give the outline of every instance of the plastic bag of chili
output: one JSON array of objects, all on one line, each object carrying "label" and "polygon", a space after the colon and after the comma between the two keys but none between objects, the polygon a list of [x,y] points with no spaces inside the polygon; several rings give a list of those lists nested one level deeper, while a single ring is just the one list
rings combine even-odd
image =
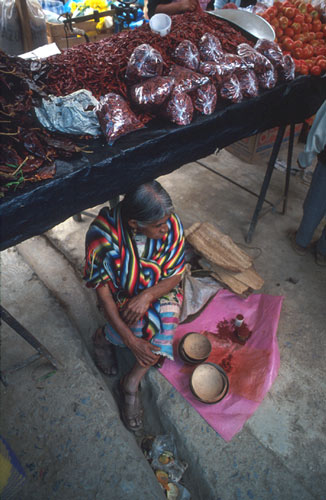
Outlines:
[{"label": "plastic bag of chili", "polygon": [[249,70],[246,72],[242,72],[238,74],[237,75],[240,85],[240,87],[243,97],[248,97],[248,98],[257,96],[259,92],[258,85],[258,81],[256,75],[253,70]]},{"label": "plastic bag of chili", "polygon": [[126,73],[126,79],[130,82],[138,82],[145,78],[150,78],[162,75],[163,71],[163,59],[161,54],[155,49],[148,44],[142,44],[137,47],[133,51],[127,64]]},{"label": "plastic bag of chili", "polygon": [[222,99],[228,100],[234,103],[239,103],[242,99],[242,94],[241,90],[240,83],[236,75],[233,75],[227,79],[225,79],[220,88],[220,94]]},{"label": "plastic bag of chili", "polygon": [[134,131],[144,127],[144,124],[139,121],[135,115],[130,109],[128,104],[119,94],[109,93],[100,97],[96,110],[102,131],[108,143],[111,145],[120,137]]},{"label": "plastic bag of chili", "polygon": [[175,62],[179,65],[190,69],[196,71],[199,65],[200,59],[199,53],[197,47],[191,41],[187,40],[183,40],[176,48],[172,56]]},{"label": "plastic bag of chili", "polygon": [[149,112],[162,105],[170,95],[174,85],[174,77],[165,76],[167,77],[157,76],[136,84],[130,88],[130,98],[132,103],[140,107],[144,110]]},{"label": "plastic bag of chili", "polygon": [[178,92],[191,92],[200,86],[210,81],[209,80],[208,76],[203,75],[186,68],[177,65],[173,65],[170,70],[170,74],[175,80],[175,85],[174,90]]},{"label": "plastic bag of chili", "polygon": [[210,82],[208,82],[194,91],[191,95],[193,104],[195,109],[202,114],[209,115],[213,113],[215,109],[217,100],[217,93],[216,88],[214,84]]},{"label": "plastic bag of chili", "polygon": [[224,54],[220,40],[216,36],[211,33],[205,33],[199,41],[198,46],[200,57],[202,61],[212,61],[217,62],[222,59]]},{"label": "plastic bag of chili", "polygon": [[176,92],[174,90],[170,98],[164,106],[162,113],[163,116],[172,122],[178,125],[187,125],[191,123],[193,116],[193,110],[194,112],[192,101],[190,96],[185,93],[181,92]]}]

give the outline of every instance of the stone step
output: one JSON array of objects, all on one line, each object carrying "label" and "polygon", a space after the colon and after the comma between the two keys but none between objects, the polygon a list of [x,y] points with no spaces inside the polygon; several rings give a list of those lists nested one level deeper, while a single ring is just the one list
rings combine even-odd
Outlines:
[{"label": "stone step", "polygon": [[[55,372],[49,363],[41,359],[13,373],[8,374],[8,388],[1,387],[1,433],[10,444],[26,472],[27,479],[15,498],[22,500],[41,500],[45,498],[74,500],[113,499],[118,500],[135,499],[139,500],[148,499],[156,500],[166,498],[134,437],[122,424],[114,398],[95,366],[76,327],[81,329],[85,335],[92,330],[96,316],[84,295],[85,291],[75,279],[71,267],[63,262],[60,255],[47,244],[44,238],[38,237],[2,254],[2,305],[43,344],[60,363],[60,369]],[[2,341],[2,371],[36,352],[4,322],[1,329]]]}]

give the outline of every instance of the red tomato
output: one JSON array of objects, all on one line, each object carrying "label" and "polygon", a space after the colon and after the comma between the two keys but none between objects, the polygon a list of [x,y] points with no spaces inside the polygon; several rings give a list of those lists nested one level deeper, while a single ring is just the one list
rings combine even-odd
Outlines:
[{"label": "red tomato", "polygon": [[310,32],[308,33],[309,37],[309,40],[312,41],[314,40],[316,36],[314,32]]},{"label": "red tomato", "polygon": [[303,33],[307,33],[309,30],[308,24],[306,23],[302,23],[302,31]]},{"label": "red tomato", "polygon": [[278,19],[274,17],[273,19],[272,17],[270,24],[275,28],[279,27],[279,21]]},{"label": "red tomato", "polygon": [[288,18],[285,16],[281,16],[279,19],[279,25],[283,30],[288,27],[289,22]]},{"label": "red tomato", "polygon": [[291,26],[295,33],[301,33],[301,25],[298,23],[293,23]]},{"label": "red tomato", "polygon": [[281,39],[282,35],[283,37],[284,32],[282,28],[278,27],[276,27],[275,30],[275,32],[277,39]]},{"label": "red tomato", "polygon": [[314,8],[309,2],[307,5],[307,12],[310,13],[314,10]]},{"label": "red tomato", "polygon": [[291,37],[293,37],[295,33],[293,29],[289,27],[287,27],[284,32],[286,36],[293,38]]},{"label": "red tomato", "polygon": [[316,39],[318,40],[322,40],[324,37],[324,35],[322,31],[318,31],[317,33],[316,31]]},{"label": "red tomato", "polygon": [[294,48],[293,52],[294,56],[296,59],[300,59],[302,58],[302,54],[303,50],[302,48]]},{"label": "red tomato", "polygon": [[325,39],[326,37],[326,24],[323,24],[321,30],[323,32]]},{"label": "red tomato", "polygon": [[314,20],[316,19],[318,20],[320,16],[318,11],[317,10],[313,10],[309,12],[311,13],[310,14]]},{"label": "red tomato", "polygon": [[312,45],[308,44],[306,44],[304,48],[305,48],[306,52],[307,50],[309,54],[308,57],[309,58],[313,56],[313,54],[314,50]]},{"label": "red tomato", "polygon": [[300,40],[296,40],[294,43],[294,49],[301,48],[303,48],[303,42]]},{"label": "red tomato", "polygon": [[312,23],[313,19],[311,15],[306,13],[304,16],[304,19],[305,23]]},{"label": "red tomato", "polygon": [[290,51],[293,49],[294,45],[294,41],[289,37],[285,37],[282,43],[283,48]]},{"label": "red tomato", "polygon": [[321,71],[322,73],[326,72],[326,60],[319,60],[318,63],[319,67],[320,65]]},{"label": "red tomato", "polygon": [[300,12],[305,13],[307,12],[307,7],[305,2],[304,1],[302,2],[298,5],[298,10],[299,8]]},{"label": "red tomato", "polygon": [[274,7],[279,11],[283,6],[282,2],[281,2],[277,0],[277,1],[274,2],[273,7]]},{"label": "red tomato", "polygon": [[306,58],[305,63],[308,67],[309,69],[315,65],[316,64],[315,61],[314,61],[311,59],[307,59]]},{"label": "red tomato", "polygon": [[321,73],[321,67],[318,65],[314,65],[316,66],[312,66],[312,68],[310,70],[310,74],[315,76],[319,76]]},{"label": "red tomato", "polygon": [[284,15],[289,19],[290,19],[294,18],[295,14],[295,9],[292,7],[286,7],[284,10]]},{"label": "red tomato", "polygon": [[302,24],[300,23],[303,23],[305,21],[304,16],[303,14],[297,14],[296,16],[295,14],[294,21],[294,22]]},{"label": "red tomato", "polygon": [[293,38],[294,41],[299,41],[304,42],[305,40],[304,34],[300,33],[301,34],[295,34]]},{"label": "red tomato", "polygon": [[319,19],[315,19],[312,24],[312,29],[314,33],[315,31],[315,33],[319,31],[321,31],[322,24],[320,20]]},{"label": "red tomato", "polygon": [[300,73],[303,75],[307,75],[309,74],[309,70],[308,66],[304,63],[303,62],[300,66]]}]

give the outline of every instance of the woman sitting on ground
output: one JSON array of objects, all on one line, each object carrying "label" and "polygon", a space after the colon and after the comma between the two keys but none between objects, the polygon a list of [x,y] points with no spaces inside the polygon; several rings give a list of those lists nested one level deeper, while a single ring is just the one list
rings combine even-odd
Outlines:
[{"label": "woman sitting on ground", "polygon": [[181,221],[174,213],[172,202],[168,194],[158,182],[154,181],[140,186],[132,192],[128,193],[115,209],[103,208],[89,229],[86,238],[86,258],[85,277],[88,286],[96,289],[98,299],[108,323],[103,327],[97,330],[93,337],[95,360],[99,368],[107,375],[116,375],[118,370],[114,346],[127,346],[134,354],[136,361],[130,372],[120,380],[120,388],[122,399],[121,415],[128,430],[139,430],[142,426],[142,407],[138,390],[140,381],[151,366],[155,365],[162,355],[173,360],[173,334],[177,325],[182,301],[182,294],[179,285],[185,265],[184,256],[184,239]]}]

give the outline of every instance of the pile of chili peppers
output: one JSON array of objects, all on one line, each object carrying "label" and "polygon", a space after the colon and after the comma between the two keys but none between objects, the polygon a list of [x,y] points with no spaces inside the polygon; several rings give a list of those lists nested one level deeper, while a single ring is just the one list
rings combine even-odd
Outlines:
[{"label": "pile of chili peppers", "polygon": [[[7,55],[0,50],[0,81],[3,89],[0,99],[0,120],[1,124],[0,141],[0,196],[10,189],[15,189],[24,185],[28,181],[37,181],[53,177],[55,173],[54,159],[59,158],[69,158],[74,154],[82,151],[72,140],[59,134],[50,133],[40,126],[34,117],[33,107],[40,104],[41,98],[50,94],[59,95],[67,95],[79,89],[89,89],[97,99],[111,91],[127,98],[128,93],[125,75],[128,61],[133,50],[141,44],[148,43],[162,55],[164,62],[163,74],[167,75],[173,62],[172,55],[181,41],[186,40],[197,44],[204,33],[212,33],[217,35],[221,42],[224,51],[235,54],[237,45],[245,42],[251,44],[241,33],[222,20],[209,15],[198,9],[196,12],[173,16],[172,30],[168,36],[160,37],[152,33],[147,24],[133,31],[127,30],[99,42],[81,45],[40,62],[30,61]],[[150,113],[140,112],[137,117],[145,124],[153,117]]]},{"label": "pile of chili peppers", "polygon": [[0,136],[0,198],[10,189],[14,190],[22,186],[28,181],[37,181],[54,177],[55,173],[54,159],[59,158],[69,158],[81,149],[68,138],[48,132],[40,126],[33,114],[33,107],[39,105],[42,97],[47,97],[49,92],[45,85],[40,83],[43,76],[41,65],[39,61],[27,61],[21,58],[7,55],[0,50],[0,81],[1,85],[0,108],[0,121],[1,125]]},{"label": "pile of chili peppers", "polygon": [[[235,54],[237,45],[245,42],[251,44],[239,31],[232,27],[225,21],[205,13],[200,9],[193,13],[187,13],[173,16],[172,28],[170,33],[163,37],[153,34],[147,24],[133,31],[124,31],[100,42],[83,45],[67,50],[61,54],[50,57],[43,64],[44,81],[55,95],[66,95],[82,88],[90,90],[96,98],[109,92],[117,93],[126,98],[128,93],[125,76],[128,60],[133,51],[137,46],[146,43],[161,53],[164,61],[164,76],[169,73],[170,66],[174,63],[172,55],[178,45],[184,40],[188,40],[196,45],[205,33],[210,32],[218,36],[221,42],[223,50]],[[145,124],[152,116],[148,114],[137,115]]]}]

